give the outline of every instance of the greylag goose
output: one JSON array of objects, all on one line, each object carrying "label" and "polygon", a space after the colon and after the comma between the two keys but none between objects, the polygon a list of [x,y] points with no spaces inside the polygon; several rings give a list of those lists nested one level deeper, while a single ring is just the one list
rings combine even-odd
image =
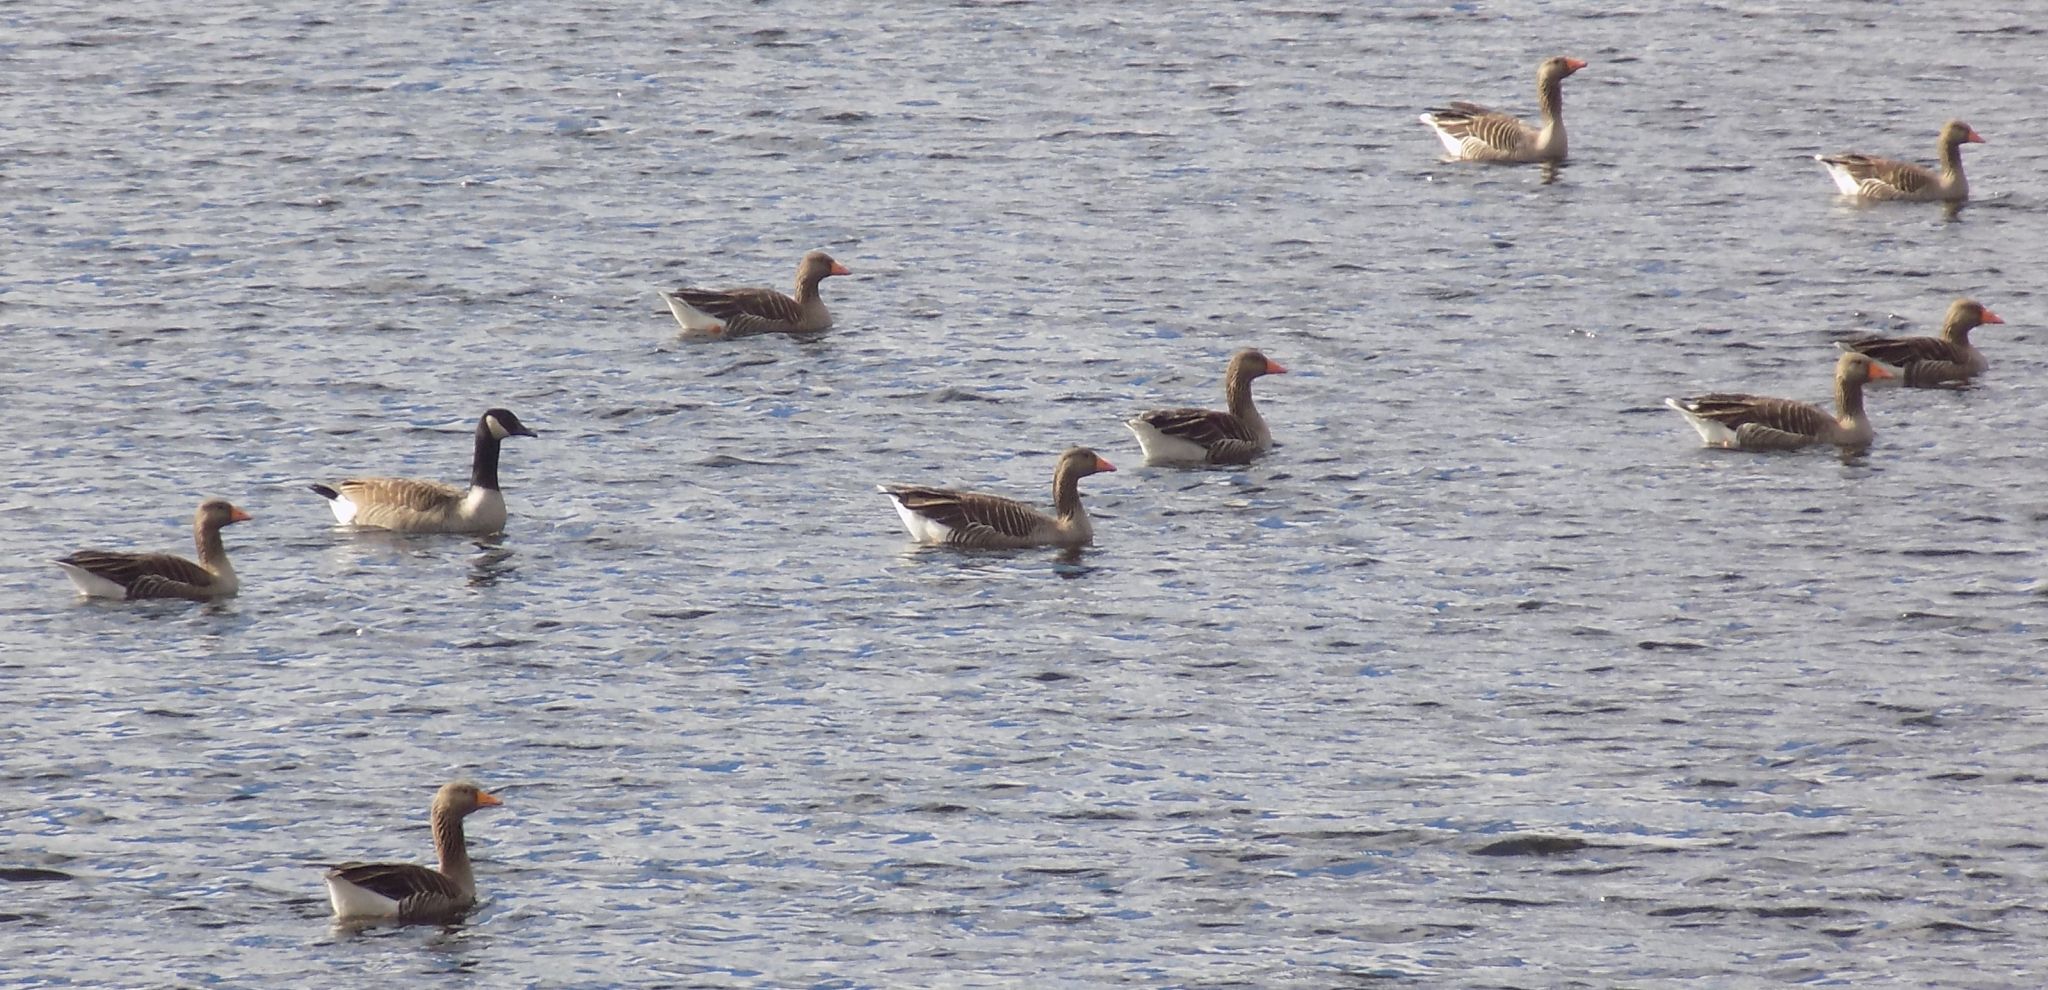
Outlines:
[{"label": "greylag goose", "polygon": [[351,862],[331,866],[325,878],[335,917],[342,919],[384,919],[407,923],[429,923],[453,920],[467,912],[476,902],[476,889],[463,828],[463,818],[480,808],[500,806],[502,801],[470,782],[450,782],[438,789],[430,809],[431,830],[438,859],[438,870],[412,864]]},{"label": "greylag goose", "polygon": [[1228,412],[1191,408],[1162,409],[1143,412],[1125,423],[1143,447],[1145,464],[1244,464],[1272,446],[1270,430],[1253,402],[1250,383],[1258,376],[1286,373],[1287,369],[1256,350],[1244,348],[1233,355],[1228,365],[1224,382]]},{"label": "greylag goose", "polygon": [[1820,443],[1853,448],[1867,447],[1874,433],[1863,407],[1863,386],[1872,381],[1894,377],[1892,373],[1863,354],[1845,353],[1836,362],[1834,415],[1818,406],[1794,400],[1733,393],[1716,393],[1684,398],[1667,398],[1666,404],[1683,415],[1709,447],[1761,451],[1793,450]]},{"label": "greylag goose", "polygon": [[1939,174],[1919,164],[1855,153],[1815,156],[1835,182],[1841,195],[1876,201],[1944,202],[1960,203],[1968,199],[1968,184],[1963,173],[1960,149],[1962,143],[1985,143],[1985,139],[1961,120],[1951,120],[1944,124],[1938,137]]},{"label": "greylag goose", "polygon": [[999,496],[930,487],[897,485],[878,486],[878,490],[889,496],[911,537],[920,542],[972,549],[1005,549],[1044,546],[1080,547],[1092,543],[1092,525],[1077,488],[1081,477],[1117,469],[1090,449],[1076,447],[1065,451],[1056,465],[1053,482],[1055,516],[1048,516],[1023,503]]},{"label": "greylag goose", "polygon": [[177,599],[205,601],[234,596],[239,591],[239,582],[225,549],[220,532],[223,526],[251,519],[250,515],[223,499],[203,500],[195,514],[193,527],[198,563],[172,554],[84,550],[54,561],[83,595],[114,599]]},{"label": "greylag goose", "polygon": [[1559,56],[1540,62],[1537,76],[1542,127],[1533,127],[1511,115],[1471,102],[1457,101],[1423,114],[1418,119],[1431,128],[1453,160],[1504,163],[1563,162],[1567,156],[1567,140],[1562,115],[1562,81],[1589,63],[1579,59]]},{"label": "greylag goose", "polygon": [[502,530],[508,516],[499,483],[500,442],[511,436],[537,437],[511,411],[496,407],[484,413],[477,424],[470,485],[467,490],[433,481],[380,477],[347,479],[333,486],[318,483],[309,487],[325,498],[340,524],[417,533],[495,533]]},{"label": "greylag goose", "polygon": [[829,329],[833,320],[819,293],[819,284],[825,277],[851,274],[850,270],[821,251],[812,251],[803,256],[797,269],[794,298],[768,288],[747,288],[727,290],[692,289],[658,290],[686,335],[708,339],[731,339],[765,333],[807,333]]},{"label": "greylag goose", "polygon": [[1988,361],[1969,339],[1970,330],[1982,324],[2003,324],[2004,320],[1974,300],[1957,299],[1948,307],[1940,337],[1912,337],[1898,338],[1875,335],[1860,336],[1837,343],[1842,349],[1866,355],[1880,362],[1902,369],[1898,379],[1908,386],[1928,386],[1967,380],[1986,371]]}]

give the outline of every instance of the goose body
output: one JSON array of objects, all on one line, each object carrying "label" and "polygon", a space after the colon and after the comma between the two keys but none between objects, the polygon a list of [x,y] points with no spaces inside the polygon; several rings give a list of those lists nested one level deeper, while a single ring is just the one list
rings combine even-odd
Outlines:
[{"label": "goose body", "polygon": [[1244,464],[1265,451],[1272,445],[1270,430],[1252,400],[1251,380],[1267,374],[1285,374],[1287,369],[1254,349],[1243,349],[1232,355],[1225,375],[1226,411],[1191,408],[1158,409],[1141,413],[1124,424],[1139,440],[1146,465]]},{"label": "goose body", "polygon": [[1969,188],[1962,167],[1960,146],[1965,143],[1984,143],[1984,139],[1964,122],[1952,120],[1944,124],[1937,141],[1939,172],[1915,163],[1857,153],[1815,156],[1835,183],[1841,195],[1872,201],[1940,202],[1959,203],[1968,200]]},{"label": "goose body", "polygon": [[194,517],[194,539],[198,554],[198,562],[170,554],[83,550],[53,561],[82,595],[118,600],[165,599],[208,601],[237,595],[239,580],[224,548],[220,528],[252,517],[221,498],[207,500],[200,505]]},{"label": "goose body", "polygon": [[1562,114],[1562,80],[1589,64],[1580,59],[1557,56],[1539,63],[1538,83],[1541,126],[1533,126],[1513,116],[1475,103],[1458,101],[1431,110],[1418,118],[1433,131],[1452,160],[1503,163],[1563,162],[1569,151]]},{"label": "goose body", "polygon": [[452,781],[438,790],[429,814],[439,865],[434,869],[412,864],[350,862],[330,867],[325,879],[335,917],[339,919],[391,920],[404,923],[452,921],[467,912],[476,903],[476,890],[462,825],[463,817],[480,808],[502,805],[501,800],[470,783]]},{"label": "goose body", "polygon": [[820,295],[819,284],[825,277],[851,274],[850,270],[821,251],[811,251],[802,258],[798,267],[793,297],[768,288],[713,290],[686,288],[658,291],[686,336],[703,339],[730,339],[768,333],[806,333],[822,331],[832,326],[832,318]]},{"label": "goose body", "polygon": [[1893,377],[1894,373],[1864,355],[1848,353],[1838,358],[1835,377],[1836,397],[1834,413],[1815,405],[1794,400],[1741,393],[1714,393],[1684,398],[1667,398],[1666,404],[1686,419],[1708,447],[1756,451],[1794,450],[1821,443],[1852,448],[1867,447],[1875,434],[1863,408],[1863,386],[1872,381]]},{"label": "goose body", "polygon": [[1054,477],[1054,515],[1047,515],[1019,501],[995,495],[924,486],[894,485],[878,486],[879,491],[889,496],[907,532],[917,542],[971,549],[1008,549],[1044,546],[1082,547],[1093,542],[1092,524],[1079,497],[1078,482],[1083,476],[1116,470],[1111,464],[1087,448],[1072,448],[1063,454],[1056,467]]},{"label": "goose body", "polygon": [[514,436],[536,437],[509,409],[491,409],[481,416],[476,430],[470,487],[465,489],[433,481],[383,477],[353,478],[331,485],[315,484],[309,487],[328,500],[330,509],[339,524],[417,533],[494,533],[502,530],[507,520],[506,504],[499,486],[498,464],[502,440]]},{"label": "goose body", "polygon": [[1988,369],[1988,360],[1969,340],[1970,331],[1981,324],[2003,324],[2002,318],[1973,300],[1957,299],[1948,309],[1940,336],[1898,337],[1866,335],[1839,342],[1837,346],[1847,351],[1863,354],[1902,371],[1894,381],[1910,387],[1926,387],[1966,381]]}]

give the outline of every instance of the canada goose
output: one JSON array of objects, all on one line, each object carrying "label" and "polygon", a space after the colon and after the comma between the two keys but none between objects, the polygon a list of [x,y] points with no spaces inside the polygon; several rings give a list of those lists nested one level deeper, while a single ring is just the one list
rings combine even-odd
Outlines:
[{"label": "canada goose", "polygon": [[498,466],[501,441],[510,436],[537,437],[510,411],[496,407],[483,413],[477,425],[470,487],[466,490],[434,481],[380,477],[347,479],[334,486],[315,484],[309,487],[325,498],[339,523],[413,533],[494,533],[502,530],[508,516],[499,484]]}]

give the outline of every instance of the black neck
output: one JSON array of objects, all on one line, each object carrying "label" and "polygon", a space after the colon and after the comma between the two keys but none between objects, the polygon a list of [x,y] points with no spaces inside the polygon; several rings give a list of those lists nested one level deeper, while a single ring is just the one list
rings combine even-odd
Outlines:
[{"label": "black neck", "polygon": [[495,490],[500,489],[499,474],[499,460],[501,441],[494,435],[488,421],[479,424],[477,429],[471,479],[472,488]]}]

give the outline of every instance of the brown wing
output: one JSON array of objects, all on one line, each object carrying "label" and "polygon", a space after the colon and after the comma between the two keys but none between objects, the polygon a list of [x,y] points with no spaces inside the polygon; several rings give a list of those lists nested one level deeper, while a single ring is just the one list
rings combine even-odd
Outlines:
[{"label": "brown wing", "polygon": [[123,587],[130,598],[205,598],[214,580],[212,573],[193,561],[171,554],[141,554],[111,551],[85,550],[60,559],[62,563],[77,567]]},{"label": "brown wing", "polygon": [[1472,102],[1456,101],[1443,108],[1433,108],[1429,112],[1436,125],[1452,136],[1461,140],[1475,140],[1498,152],[1513,152],[1524,146],[1536,133],[1534,129],[1511,115]]},{"label": "brown wing", "polygon": [[794,299],[780,292],[765,288],[754,288],[720,291],[683,288],[670,294],[701,312],[726,324],[728,334],[757,333],[789,328],[801,320],[802,310]]},{"label": "brown wing", "polygon": [[1823,156],[1822,161],[1842,168],[1859,186],[1866,197],[1883,198],[1893,195],[1914,195],[1933,188],[1939,183],[1936,175],[1929,169],[1913,163],[1861,154]]},{"label": "brown wing", "polygon": [[392,900],[396,903],[398,920],[402,922],[444,921],[459,917],[475,904],[473,895],[459,886],[450,878],[434,870],[410,864],[385,864],[347,863],[333,867],[327,875],[330,883],[339,880]]},{"label": "brown wing", "polygon": [[1944,339],[1931,337],[1896,338],[1868,335],[1841,342],[1841,346],[1901,369],[1905,384],[1912,386],[1927,386],[1966,381],[1985,368],[1981,357]]},{"label": "brown wing", "polygon": [[1014,539],[1030,539],[1052,520],[1025,504],[1006,498],[984,494],[918,486],[889,486],[883,489],[907,509],[953,531],[950,542],[965,545],[976,545],[984,534]]},{"label": "brown wing", "polygon": [[424,513],[452,512],[466,494],[463,489],[433,481],[395,478],[359,478],[342,481],[337,487],[346,498],[360,507],[384,506]]},{"label": "brown wing", "polygon": [[1966,355],[1947,341],[1934,337],[1888,337],[1876,335],[1866,335],[1843,341],[1841,345],[1850,350],[1867,355],[1885,363],[1900,366],[1922,361],[1957,362],[1966,360]]},{"label": "brown wing", "polygon": [[437,871],[413,864],[383,864],[354,862],[339,864],[331,868],[329,875],[403,904],[411,898],[422,896],[447,898],[456,901],[464,901],[469,897],[453,880]]},{"label": "brown wing", "polygon": [[1256,439],[1247,424],[1229,412],[1194,408],[1180,408],[1146,411],[1136,418],[1163,434],[1207,447],[1226,441]]},{"label": "brown wing", "polygon": [[1823,435],[1835,425],[1835,418],[1817,406],[1789,399],[1730,393],[1712,393],[1681,400],[1687,409],[1700,416],[1720,423],[1738,431],[1748,426],[1811,438]]}]

